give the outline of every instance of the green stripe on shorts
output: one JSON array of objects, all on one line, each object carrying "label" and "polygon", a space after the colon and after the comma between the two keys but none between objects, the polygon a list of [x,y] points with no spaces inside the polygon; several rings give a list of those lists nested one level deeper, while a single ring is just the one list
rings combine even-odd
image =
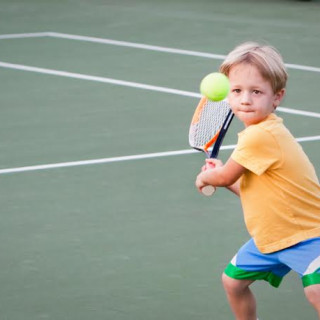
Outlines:
[{"label": "green stripe on shorts", "polygon": [[316,284],[320,284],[320,270],[319,268],[316,272],[309,274],[303,276],[302,279],[303,286],[305,287]]},{"label": "green stripe on shorts", "polygon": [[278,288],[283,278],[276,275],[271,272],[256,272],[246,271],[235,266],[231,263],[229,263],[225,270],[224,269],[225,274],[234,279],[243,280],[264,280],[268,282],[274,287]]}]

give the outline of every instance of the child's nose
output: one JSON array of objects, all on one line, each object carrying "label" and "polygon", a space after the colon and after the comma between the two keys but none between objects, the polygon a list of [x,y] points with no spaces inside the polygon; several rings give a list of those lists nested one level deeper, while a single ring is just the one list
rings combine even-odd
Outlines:
[{"label": "child's nose", "polygon": [[244,91],[241,97],[241,103],[244,104],[250,104],[251,102],[251,96],[249,92]]}]

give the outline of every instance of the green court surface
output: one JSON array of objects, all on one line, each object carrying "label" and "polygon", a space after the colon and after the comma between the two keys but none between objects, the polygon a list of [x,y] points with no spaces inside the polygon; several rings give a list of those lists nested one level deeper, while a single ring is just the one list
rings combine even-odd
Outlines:
[{"label": "green court surface", "polygon": [[[58,0],[0,0],[0,199],[1,203],[0,244],[0,320],[164,320],[223,320],[232,319],[220,281],[221,273],[236,251],[249,238],[244,225],[239,200],[225,190],[219,190],[213,198],[202,197],[194,187],[195,177],[203,162],[203,155],[190,150],[187,139],[189,123],[198,99],[199,83],[203,76],[218,69],[224,55],[237,44],[248,39],[270,43],[278,48],[288,65],[289,79],[287,96],[278,113],[304,148],[320,175],[320,123],[319,92],[320,82],[319,1],[181,0]],[[259,318],[263,320],[316,319],[316,315],[305,299],[300,279],[291,272],[278,290],[262,282],[252,285],[258,299]],[[220,155],[223,160],[227,159],[242,127],[236,119],[226,138]]]}]

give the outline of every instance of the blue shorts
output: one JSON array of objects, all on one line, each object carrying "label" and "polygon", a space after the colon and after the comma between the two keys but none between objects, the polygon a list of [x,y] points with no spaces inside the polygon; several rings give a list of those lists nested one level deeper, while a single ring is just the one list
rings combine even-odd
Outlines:
[{"label": "blue shorts", "polygon": [[264,280],[269,282],[272,286],[277,287],[279,286],[284,276],[292,269],[300,275],[304,287],[315,284],[320,284],[320,237],[307,240],[285,249],[269,254],[264,254],[259,251],[254,243],[253,239],[249,240],[244,246],[243,245],[223,272],[231,278],[245,280]]}]

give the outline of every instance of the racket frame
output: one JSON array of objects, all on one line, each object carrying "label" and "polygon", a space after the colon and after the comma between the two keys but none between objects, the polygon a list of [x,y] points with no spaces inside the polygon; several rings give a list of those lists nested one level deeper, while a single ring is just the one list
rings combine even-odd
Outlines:
[{"label": "racket frame", "polygon": [[[195,149],[204,152],[208,158],[217,158],[218,155],[223,141],[226,134],[233,119],[234,115],[234,114],[231,109],[228,112],[226,117],[220,130],[201,148],[193,147]],[[209,196],[213,195],[213,194],[216,190],[215,186],[209,185],[204,187],[203,187],[201,191],[204,195]],[[197,112],[196,110],[194,117],[193,115],[192,123],[198,120],[200,111],[197,107]],[[201,104],[201,111],[204,106],[206,99],[203,97],[200,102]],[[213,147],[211,151],[211,153],[210,154],[208,149],[213,145]]]},{"label": "racket frame", "polygon": [[224,122],[218,134],[218,136],[215,142],[212,150],[210,156],[210,158],[217,158],[218,155],[223,141],[225,136],[232,121],[234,116],[234,114],[231,109],[230,109]]}]

